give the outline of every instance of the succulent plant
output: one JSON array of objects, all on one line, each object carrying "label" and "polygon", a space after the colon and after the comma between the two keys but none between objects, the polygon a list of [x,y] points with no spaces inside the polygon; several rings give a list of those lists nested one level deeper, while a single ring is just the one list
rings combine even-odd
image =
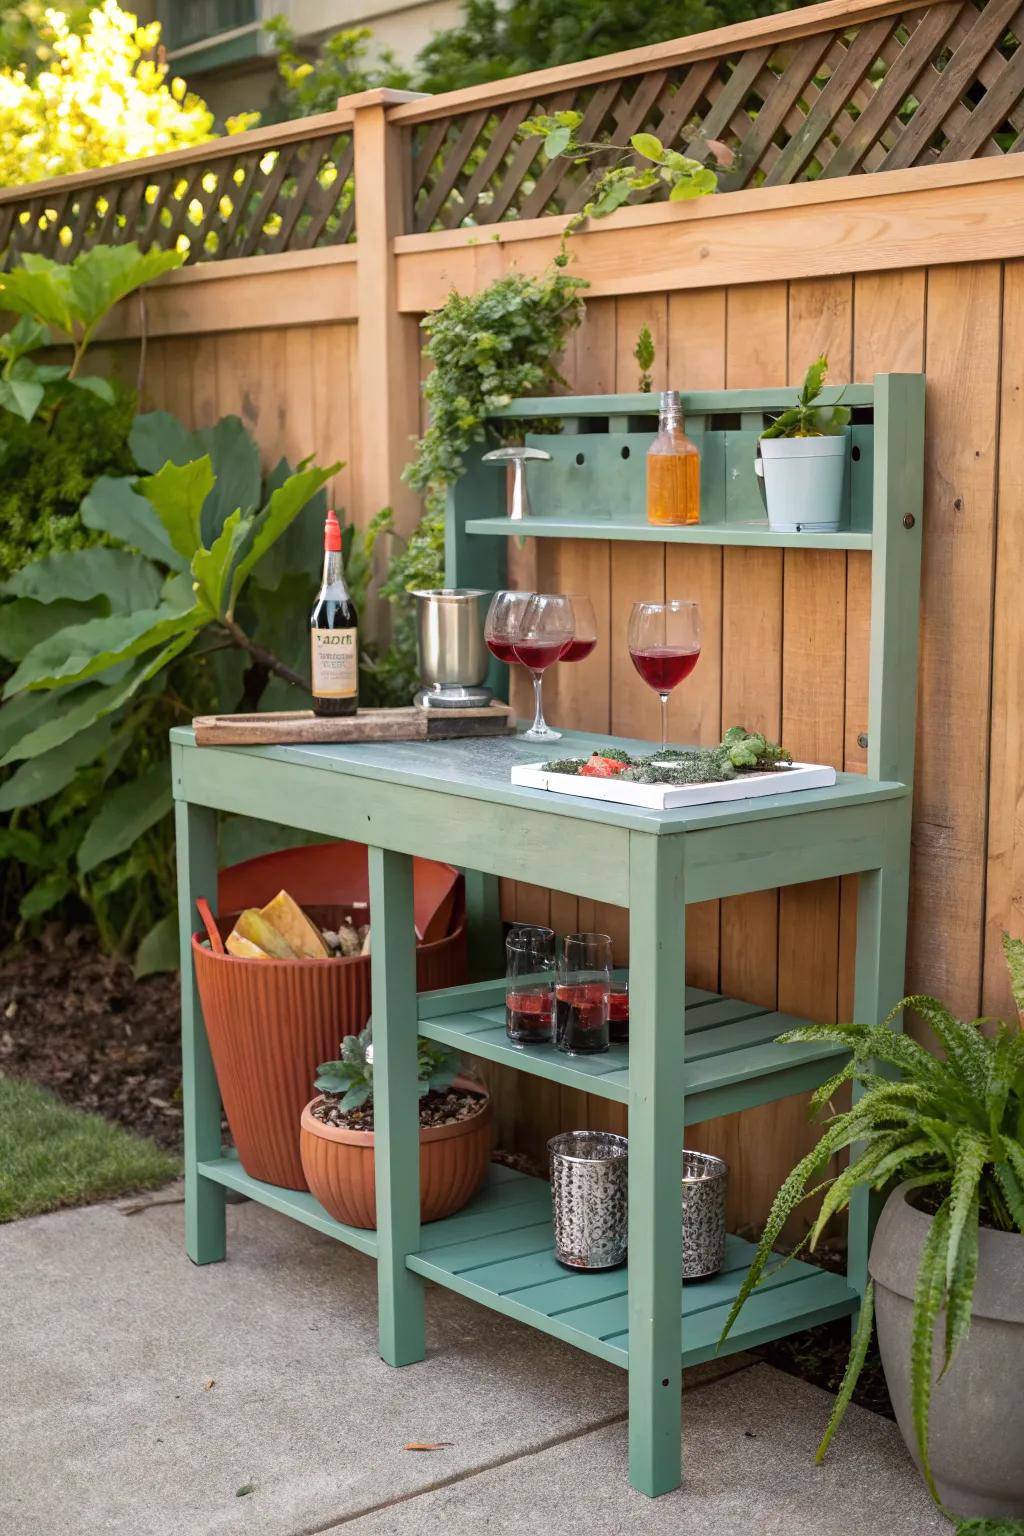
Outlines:
[{"label": "succulent plant", "polygon": [[[373,1096],[373,1048],[370,1026],[357,1035],[346,1037],[341,1043],[339,1060],[322,1063],[318,1068],[314,1085],[319,1092],[342,1095],[340,1107],[343,1111],[355,1110],[370,1102]],[[431,1091],[442,1091],[449,1087],[458,1073],[460,1065],[459,1052],[419,1037],[417,1043],[417,1076],[420,1099]]]}]

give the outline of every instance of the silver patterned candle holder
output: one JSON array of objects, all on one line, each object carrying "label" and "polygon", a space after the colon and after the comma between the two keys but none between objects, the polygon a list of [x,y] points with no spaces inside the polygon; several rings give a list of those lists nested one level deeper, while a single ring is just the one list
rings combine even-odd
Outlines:
[{"label": "silver patterned candle holder", "polygon": [[710,1154],[687,1150],[683,1152],[682,1191],[682,1277],[684,1281],[710,1277],[720,1271],[724,1262],[726,1234],[726,1198],[728,1166],[723,1160]]},{"label": "silver patterned candle holder", "polygon": [[604,1270],[623,1264],[627,1253],[627,1228],[628,1138],[607,1132],[573,1131],[552,1138],[548,1143],[551,1174],[555,1255],[560,1263],[578,1270]]}]

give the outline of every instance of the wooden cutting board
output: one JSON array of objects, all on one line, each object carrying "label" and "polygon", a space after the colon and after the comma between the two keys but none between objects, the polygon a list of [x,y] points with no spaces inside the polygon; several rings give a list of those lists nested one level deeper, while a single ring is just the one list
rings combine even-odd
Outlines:
[{"label": "wooden cutting board", "polygon": [[415,706],[359,710],[354,716],[320,717],[309,711],[216,715],[196,718],[192,721],[198,746],[352,743],[383,741],[423,741],[508,734],[513,728],[512,710],[507,705],[495,703],[485,707],[466,709],[420,709]]}]

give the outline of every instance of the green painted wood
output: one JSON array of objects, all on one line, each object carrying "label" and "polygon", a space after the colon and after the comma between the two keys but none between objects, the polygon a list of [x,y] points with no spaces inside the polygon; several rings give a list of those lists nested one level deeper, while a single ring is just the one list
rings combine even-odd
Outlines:
[{"label": "green painted wood", "polygon": [[215,912],[217,896],[217,817],[214,811],[180,803],[175,806],[180,953],[185,1195],[185,1244],[188,1257],[198,1265],[224,1260],[226,1252],[225,1201],[224,1188],[202,1176],[199,1165],[221,1155],[221,1101],[205,1027],[191,955],[191,935],[199,924],[195,902],[204,897]]},{"label": "green painted wood", "polygon": [[416,1049],[416,995],[412,863],[408,855],[369,846],[369,896],[373,922],[371,977],[373,1004],[375,1165],[377,1216],[379,1336],[381,1356],[392,1365],[407,1365],[425,1357],[423,1288],[406,1266],[407,1255],[418,1248],[420,1235],[419,1162],[419,1120]]},{"label": "green painted wood", "polygon": [[[855,964],[854,1013],[858,1023],[881,1023],[905,993],[906,944],[909,885],[910,821],[908,806],[904,836],[893,845],[893,862],[884,868],[861,875],[858,884],[857,941]],[[847,1275],[851,1286],[862,1295],[868,1279],[868,1257],[873,1233],[884,1199],[872,1191],[856,1190],[849,1206]],[[894,1029],[902,1029],[902,1017],[892,1023]],[[854,1087],[854,1101],[861,1096],[861,1089]],[[854,1156],[861,1147],[857,1143],[851,1150]]]},{"label": "green painted wood", "polygon": [[470,975],[475,979],[483,978],[502,968],[504,960],[504,929],[500,909],[500,885],[496,876],[475,870],[465,870],[464,874],[469,951]]},{"label": "green painted wood", "polygon": [[629,1461],[631,1485],[652,1497],[668,1491],[680,1483],[681,1365],[676,1307],[681,1271],[680,1185],[684,1086],[684,1031],[678,1028],[679,1000],[685,993],[685,945],[679,915],[685,912],[683,846],[635,833],[629,837],[629,931],[631,963],[629,1105]]},{"label": "green painted wood", "polygon": [[[743,839],[759,835],[765,847],[831,840],[825,817],[803,837],[798,828],[755,831],[759,823],[780,820],[787,824],[814,812],[838,813],[908,796],[907,785],[843,773],[830,788],[662,811],[646,810],[514,786],[508,781],[511,766],[544,759],[536,745],[514,736],[477,740],[252,747],[201,747],[183,753],[174,793],[191,802],[280,823],[282,808],[288,806],[289,825],[331,836],[352,837],[506,876],[555,885],[564,891],[626,905],[626,840],[617,834],[634,830],[665,835],[734,827],[729,862],[743,862]],[[586,756],[596,747],[614,745],[638,753],[650,753],[652,742],[592,732],[565,731],[558,749],[562,755]],[[715,843],[706,841],[695,848],[697,874],[703,875]],[[191,728],[174,729],[171,740],[194,748]],[[885,818],[860,822],[862,836]],[[344,789],[324,777],[328,773],[344,775]],[[842,841],[854,835],[853,823],[844,822]],[[488,803],[486,816],[465,802]],[[873,857],[859,867],[876,867],[882,860]]]},{"label": "green painted wood", "polygon": [[199,1171],[202,1178],[224,1188],[231,1189],[257,1202],[294,1219],[371,1257],[377,1257],[377,1233],[338,1222],[331,1217],[310,1193],[268,1184],[251,1178],[243,1169],[234,1150],[224,1151],[220,1158],[199,1163]]},{"label": "green painted wood", "polygon": [[[622,1367],[629,1365],[628,1290],[637,1259],[616,1270],[586,1274],[566,1269],[555,1260],[549,1219],[550,1191],[545,1182],[516,1174],[498,1186],[492,1183],[460,1213],[423,1229],[422,1248],[408,1259],[410,1270]],[[748,1303],[722,1352],[747,1348],[808,1324],[852,1313],[858,1300],[843,1278],[797,1261],[774,1269]],[[722,1326],[754,1253],[754,1245],[729,1235],[723,1270],[716,1278],[680,1287],[677,1268],[666,1310],[671,1318],[673,1352],[683,1366],[714,1356]],[[490,1232],[480,1233],[478,1207],[486,1199]],[[678,1224],[678,1196],[672,1212]]]},{"label": "green painted wood", "polygon": [[868,730],[868,773],[873,777],[884,777],[912,784],[914,764],[924,461],[925,378],[919,374],[880,376],[876,381],[874,484],[874,547],[872,571]]},{"label": "green painted wood", "polygon": [[[518,398],[493,413],[494,419],[526,419],[658,415],[658,393],[626,393],[602,395]],[[777,412],[793,404],[796,394],[795,386],[781,384],[771,388],[681,392],[684,410],[691,414],[702,413]],[[822,405],[840,403],[857,407],[870,407],[874,402],[876,385],[856,383],[825,390],[822,395]]]},{"label": "green painted wood", "polygon": [[465,534],[506,538],[515,534],[534,537],[595,539],[619,541],[774,548],[824,549],[872,549],[872,534],[866,530],[848,529],[830,533],[778,533],[759,523],[702,523],[686,527],[661,527],[638,521],[595,520],[588,514],[577,519],[565,517],[531,517],[515,524],[505,517],[471,517],[464,525]]},{"label": "green painted wood", "polygon": [[873,527],[874,463],[875,431],[873,426],[865,426],[855,422],[850,429],[851,442],[850,475],[850,530],[871,532]]},{"label": "green painted wood", "polygon": [[[466,456],[464,473],[446,493],[445,510],[445,582],[448,587],[477,588],[492,592],[505,586],[506,577],[506,545],[486,547],[475,540],[467,540],[464,536],[467,520],[481,515],[504,517],[507,510],[507,474],[501,467],[481,462],[481,455],[491,444],[484,444],[479,450]],[[500,700],[508,701],[509,668],[491,657],[486,681]]]}]

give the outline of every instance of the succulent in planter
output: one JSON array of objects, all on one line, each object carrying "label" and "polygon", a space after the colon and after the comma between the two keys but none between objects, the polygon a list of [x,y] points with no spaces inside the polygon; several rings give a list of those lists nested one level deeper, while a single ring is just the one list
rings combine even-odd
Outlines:
[{"label": "succulent in planter", "polygon": [[[311,1193],[336,1220],[355,1227],[372,1229],[376,1224],[374,1138],[373,1047],[369,1028],[342,1041],[340,1059],[320,1065],[315,1083],[320,1095],[303,1110],[300,1132],[300,1151],[304,1174]],[[419,1086],[419,1166],[422,1221],[436,1220],[461,1208],[473,1195],[486,1176],[490,1156],[493,1113],[486,1087],[460,1075],[460,1053],[421,1037],[417,1040],[417,1071]]]},{"label": "succulent in planter", "polygon": [[840,526],[847,446],[844,434],[852,416],[849,409],[835,402],[826,405],[821,400],[828,369],[828,357],[823,353],[809,365],[796,403],[776,417],[760,435],[755,462],[755,471],[761,479],[769,524],[775,531],[835,531]]},{"label": "succulent in planter", "polygon": [[[812,1096],[818,1109],[828,1104],[839,1087],[850,1080],[860,1092],[851,1109],[831,1116],[817,1145],[790,1173],[773,1202],[758,1248],[723,1330],[723,1340],[769,1265],[786,1221],[805,1198],[825,1196],[805,1243],[813,1249],[830,1218],[847,1208],[856,1191],[889,1193],[871,1250],[870,1272],[848,1365],[816,1458],[821,1461],[849,1403],[870,1343],[876,1300],[883,1365],[901,1430],[936,1501],[953,1503],[961,1514],[998,1515],[1024,1510],[1024,1476],[1013,1404],[1024,1388],[1024,1036],[1018,1022],[960,1021],[934,997],[914,996],[903,999],[882,1025],[810,1024],[779,1037],[784,1042],[828,1041],[849,1047],[850,1061]],[[889,1026],[903,1009],[912,1009],[928,1027],[941,1056]],[[1017,1011],[1024,1011],[1024,944],[1003,935]],[[831,1158],[850,1148],[850,1163],[836,1178],[822,1177]],[[944,1380],[955,1360],[958,1366],[950,1384]],[[936,1343],[942,1361],[936,1378]]]},{"label": "succulent in planter", "polygon": [[[321,1093],[340,1096],[339,1110],[345,1113],[362,1108],[373,1099],[373,1049],[371,1031],[368,1026],[357,1035],[348,1036],[341,1043],[341,1059],[324,1063],[319,1066],[314,1085]],[[432,1093],[441,1094],[452,1086],[460,1070],[460,1053],[419,1036],[417,1043],[417,1077],[421,1100]]]}]

